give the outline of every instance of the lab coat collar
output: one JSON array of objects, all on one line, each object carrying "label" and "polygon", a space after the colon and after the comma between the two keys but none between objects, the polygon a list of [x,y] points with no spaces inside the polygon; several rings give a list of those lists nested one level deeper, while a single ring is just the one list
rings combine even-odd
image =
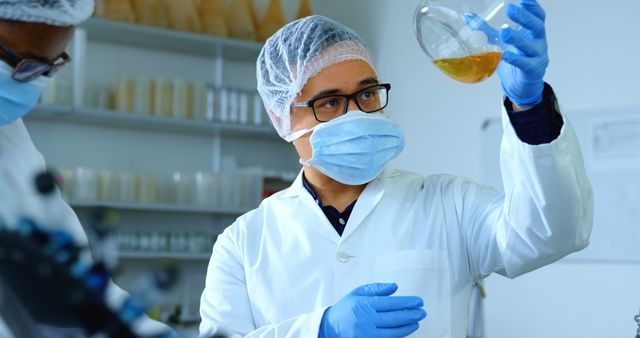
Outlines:
[{"label": "lab coat collar", "polygon": [[398,171],[390,167],[386,167],[381,174],[366,186],[355,205],[344,232],[341,237],[338,235],[315,202],[311,196],[305,189],[303,185],[302,170],[291,186],[284,192],[281,198],[298,198],[298,204],[295,209],[297,213],[315,213],[314,217],[321,219],[326,223],[325,226],[315,227],[312,229],[327,239],[336,244],[343,242],[358,228],[377,205],[383,196],[385,189],[385,179],[391,177],[399,175]]},{"label": "lab coat collar", "polygon": [[[298,175],[290,187],[283,191],[281,198],[286,198],[299,197],[301,193],[308,194],[304,187],[303,182],[303,167],[300,171]],[[395,169],[391,167],[387,166],[380,175],[377,176],[370,184],[374,182],[383,180],[385,178],[391,177],[399,175],[399,172]]]},{"label": "lab coat collar", "polygon": [[366,218],[374,209],[380,201],[385,191],[385,178],[389,177],[385,175],[380,175],[367,185],[356,202],[340,240],[341,243],[347,240],[350,235],[354,233],[357,228],[363,223]]}]

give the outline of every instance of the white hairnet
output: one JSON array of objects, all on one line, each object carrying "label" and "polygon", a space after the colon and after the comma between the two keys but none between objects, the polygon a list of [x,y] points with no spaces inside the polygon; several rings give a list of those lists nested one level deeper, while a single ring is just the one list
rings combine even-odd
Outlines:
[{"label": "white hairnet", "polygon": [[28,22],[41,23],[58,26],[74,26],[84,21],[90,17],[94,9],[94,0],[0,0],[0,19]]},{"label": "white hairnet", "polygon": [[294,99],[301,91],[308,80],[319,73],[323,69],[333,64],[349,60],[361,60],[368,63],[375,70],[372,58],[363,40],[351,29],[335,21],[323,16],[311,16],[289,23],[267,40],[257,60],[257,87],[274,126],[281,137],[285,138],[291,134],[290,106]]}]

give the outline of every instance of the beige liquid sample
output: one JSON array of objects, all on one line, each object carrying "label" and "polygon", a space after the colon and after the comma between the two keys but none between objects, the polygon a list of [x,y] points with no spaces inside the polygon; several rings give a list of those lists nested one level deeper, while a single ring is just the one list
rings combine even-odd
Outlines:
[{"label": "beige liquid sample", "polygon": [[495,71],[501,59],[502,52],[495,51],[471,55],[466,57],[442,59],[434,60],[433,63],[443,72],[450,77],[461,82],[468,83],[475,83],[480,82],[491,76]]}]

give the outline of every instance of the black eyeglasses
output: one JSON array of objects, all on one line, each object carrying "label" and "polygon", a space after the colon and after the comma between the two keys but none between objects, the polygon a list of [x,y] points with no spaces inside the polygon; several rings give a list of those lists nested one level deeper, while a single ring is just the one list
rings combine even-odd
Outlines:
[{"label": "black eyeglasses", "polygon": [[290,107],[308,107],[312,108],[316,120],[320,122],[326,122],[347,113],[349,101],[354,100],[358,108],[365,113],[371,113],[380,111],[386,107],[388,103],[388,93],[391,88],[391,84],[378,84],[359,90],[358,92],[348,95],[330,95],[317,98],[304,102],[293,103]]},{"label": "black eyeglasses", "polygon": [[72,61],[70,57],[66,52],[59,56],[55,62],[30,58],[22,58],[14,51],[0,43],[0,50],[8,59],[8,64],[13,67],[12,78],[17,81],[22,82],[29,82],[43,75],[48,77],[52,76],[62,67]]}]

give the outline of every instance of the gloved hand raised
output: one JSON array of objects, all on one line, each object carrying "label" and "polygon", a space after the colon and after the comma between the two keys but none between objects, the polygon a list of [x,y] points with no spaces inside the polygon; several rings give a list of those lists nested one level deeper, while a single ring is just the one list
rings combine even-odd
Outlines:
[{"label": "gloved hand raised", "polygon": [[510,4],[507,8],[507,14],[510,19],[521,26],[521,30],[515,30],[508,27],[501,29],[499,33],[501,42],[506,46],[498,72],[504,93],[514,103],[521,107],[529,107],[538,104],[542,99],[542,94],[544,86],[544,77],[549,61],[545,25],[545,11],[536,0],[521,0],[521,6]]},{"label": "gloved hand raised", "polygon": [[325,312],[322,319],[319,332],[319,338],[345,338],[366,337],[370,338],[385,337],[405,337],[420,328],[418,322],[425,318],[427,314],[423,308],[423,301],[420,297],[406,296],[398,296],[390,297],[399,287],[395,284],[376,283],[378,284],[369,284],[358,287],[334,305],[328,308]]}]

